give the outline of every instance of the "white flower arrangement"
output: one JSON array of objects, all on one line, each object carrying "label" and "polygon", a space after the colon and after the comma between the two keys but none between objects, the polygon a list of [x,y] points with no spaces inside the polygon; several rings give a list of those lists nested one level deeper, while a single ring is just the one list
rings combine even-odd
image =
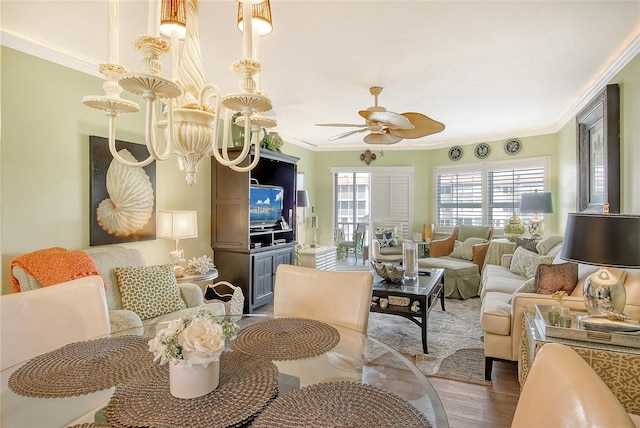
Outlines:
[{"label": "white flower arrangement", "polygon": [[211,257],[204,255],[198,258],[195,257],[188,261],[188,270],[192,273],[197,273],[203,275],[207,273],[212,269],[216,267],[215,266]]},{"label": "white flower arrangement", "polygon": [[154,361],[160,360],[160,365],[170,362],[174,363],[185,362],[189,365],[200,364],[205,367],[209,364],[218,360],[225,347],[225,338],[235,339],[236,335],[237,324],[224,320],[223,317],[215,316],[205,307],[201,307],[196,314],[170,321],[167,327],[159,331],[154,338],[149,341],[149,349],[154,355]]}]

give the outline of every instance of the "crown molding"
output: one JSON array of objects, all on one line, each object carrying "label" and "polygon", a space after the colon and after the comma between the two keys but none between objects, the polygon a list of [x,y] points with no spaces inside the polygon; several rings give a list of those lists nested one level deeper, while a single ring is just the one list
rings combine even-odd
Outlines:
[{"label": "crown molding", "polygon": [[2,45],[39,58],[94,76],[104,78],[98,71],[98,65],[88,60],[69,54],[57,49],[47,46],[41,44],[17,34],[4,30],[0,30],[0,40]]}]

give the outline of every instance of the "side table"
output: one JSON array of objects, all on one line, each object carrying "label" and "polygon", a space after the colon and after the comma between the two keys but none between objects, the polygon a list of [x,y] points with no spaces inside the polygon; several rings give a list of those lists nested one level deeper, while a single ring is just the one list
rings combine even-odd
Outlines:
[{"label": "side table", "polygon": [[[413,243],[417,244],[419,250],[418,252],[419,256],[417,257],[424,258],[429,257],[430,248],[429,250],[430,239],[429,239],[425,241],[416,241]],[[420,252],[420,247],[422,247],[422,249]]]},{"label": "side table", "polygon": [[640,385],[638,381],[640,377],[640,348],[636,348],[567,339],[547,336],[539,329],[532,312],[526,312],[523,321],[523,331],[520,349],[520,357],[518,362],[519,380],[522,388],[527,377],[530,368],[539,349],[546,343],[559,343],[569,346],[585,360],[605,383],[624,407],[628,413],[640,415]]},{"label": "side table", "polygon": [[302,266],[314,268],[322,270],[336,270],[336,246],[319,246],[317,247],[297,250],[300,256],[300,265]]},{"label": "side table", "polygon": [[176,277],[176,281],[179,283],[196,282],[202,282],[211,280],[215,279],[219,276],[218,271],[219,270],[215,269],[215,268],[204,274],[185,274],[180,277]]},{"label": "side table", "polygon": [[491,240],[485,258],[484,265],[488,264],[501,265],[501,259],[504,254],[513,254],[515,249],[515,242],[512,242],[505,238],[500,238]]}]

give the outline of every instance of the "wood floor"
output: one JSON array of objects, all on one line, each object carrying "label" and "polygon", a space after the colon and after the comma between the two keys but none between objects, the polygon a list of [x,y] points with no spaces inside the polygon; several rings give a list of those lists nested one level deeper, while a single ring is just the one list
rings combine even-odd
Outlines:
[{"label": "wood floor", "polygon": [[492,387],[438,378],[428,377],[440,397],[446,412],[450,428],[493,428],[510,427],[519,396],[519,384],[517,378],[517,363],[494,362]]},{"label": "wood floor", "polygon": [[[429,377],[431,383],[441,399],[451,428],[497,428],[510,427],[519,396],[519,383],[517,379],[517,363],[494,362],[492,378],[493,378],[492,386],[486,386],[439,378]],[[273,308],[271,303],[255,309],[255,313],[273,314]]]}]

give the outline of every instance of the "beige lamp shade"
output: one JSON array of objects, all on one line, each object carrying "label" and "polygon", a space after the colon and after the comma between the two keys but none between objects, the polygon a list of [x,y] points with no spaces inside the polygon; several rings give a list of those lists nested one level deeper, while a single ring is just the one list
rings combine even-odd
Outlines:
[{"label": "beige lamp shade", "polygon": [[186,32],[186,0],[162,0],[160,16],[161,14],[160,23],[160,33],[166,37],[171,37],[171,33],[174,31],[178,32],[179,39],[184,39]]},{"label": "beige lamp shade", "polygon": [[[270,2],[269,0],[265,0],[261,2],[254,1],[252,6],[253,26],[254,30],[258,32],[259,36],[264,36],[270,34],[273,29]],[[242,2],[238,1],[238,6],[237,27],[242,33],[244,28],[243,23]]]},{"label": "beige lamp shade", "polygon": [[158,212],[157,227],[157,238],[162,239],[172,239],[177,240],[198,237],[197,220],[197,211],[169,210],[162,210]]}]

